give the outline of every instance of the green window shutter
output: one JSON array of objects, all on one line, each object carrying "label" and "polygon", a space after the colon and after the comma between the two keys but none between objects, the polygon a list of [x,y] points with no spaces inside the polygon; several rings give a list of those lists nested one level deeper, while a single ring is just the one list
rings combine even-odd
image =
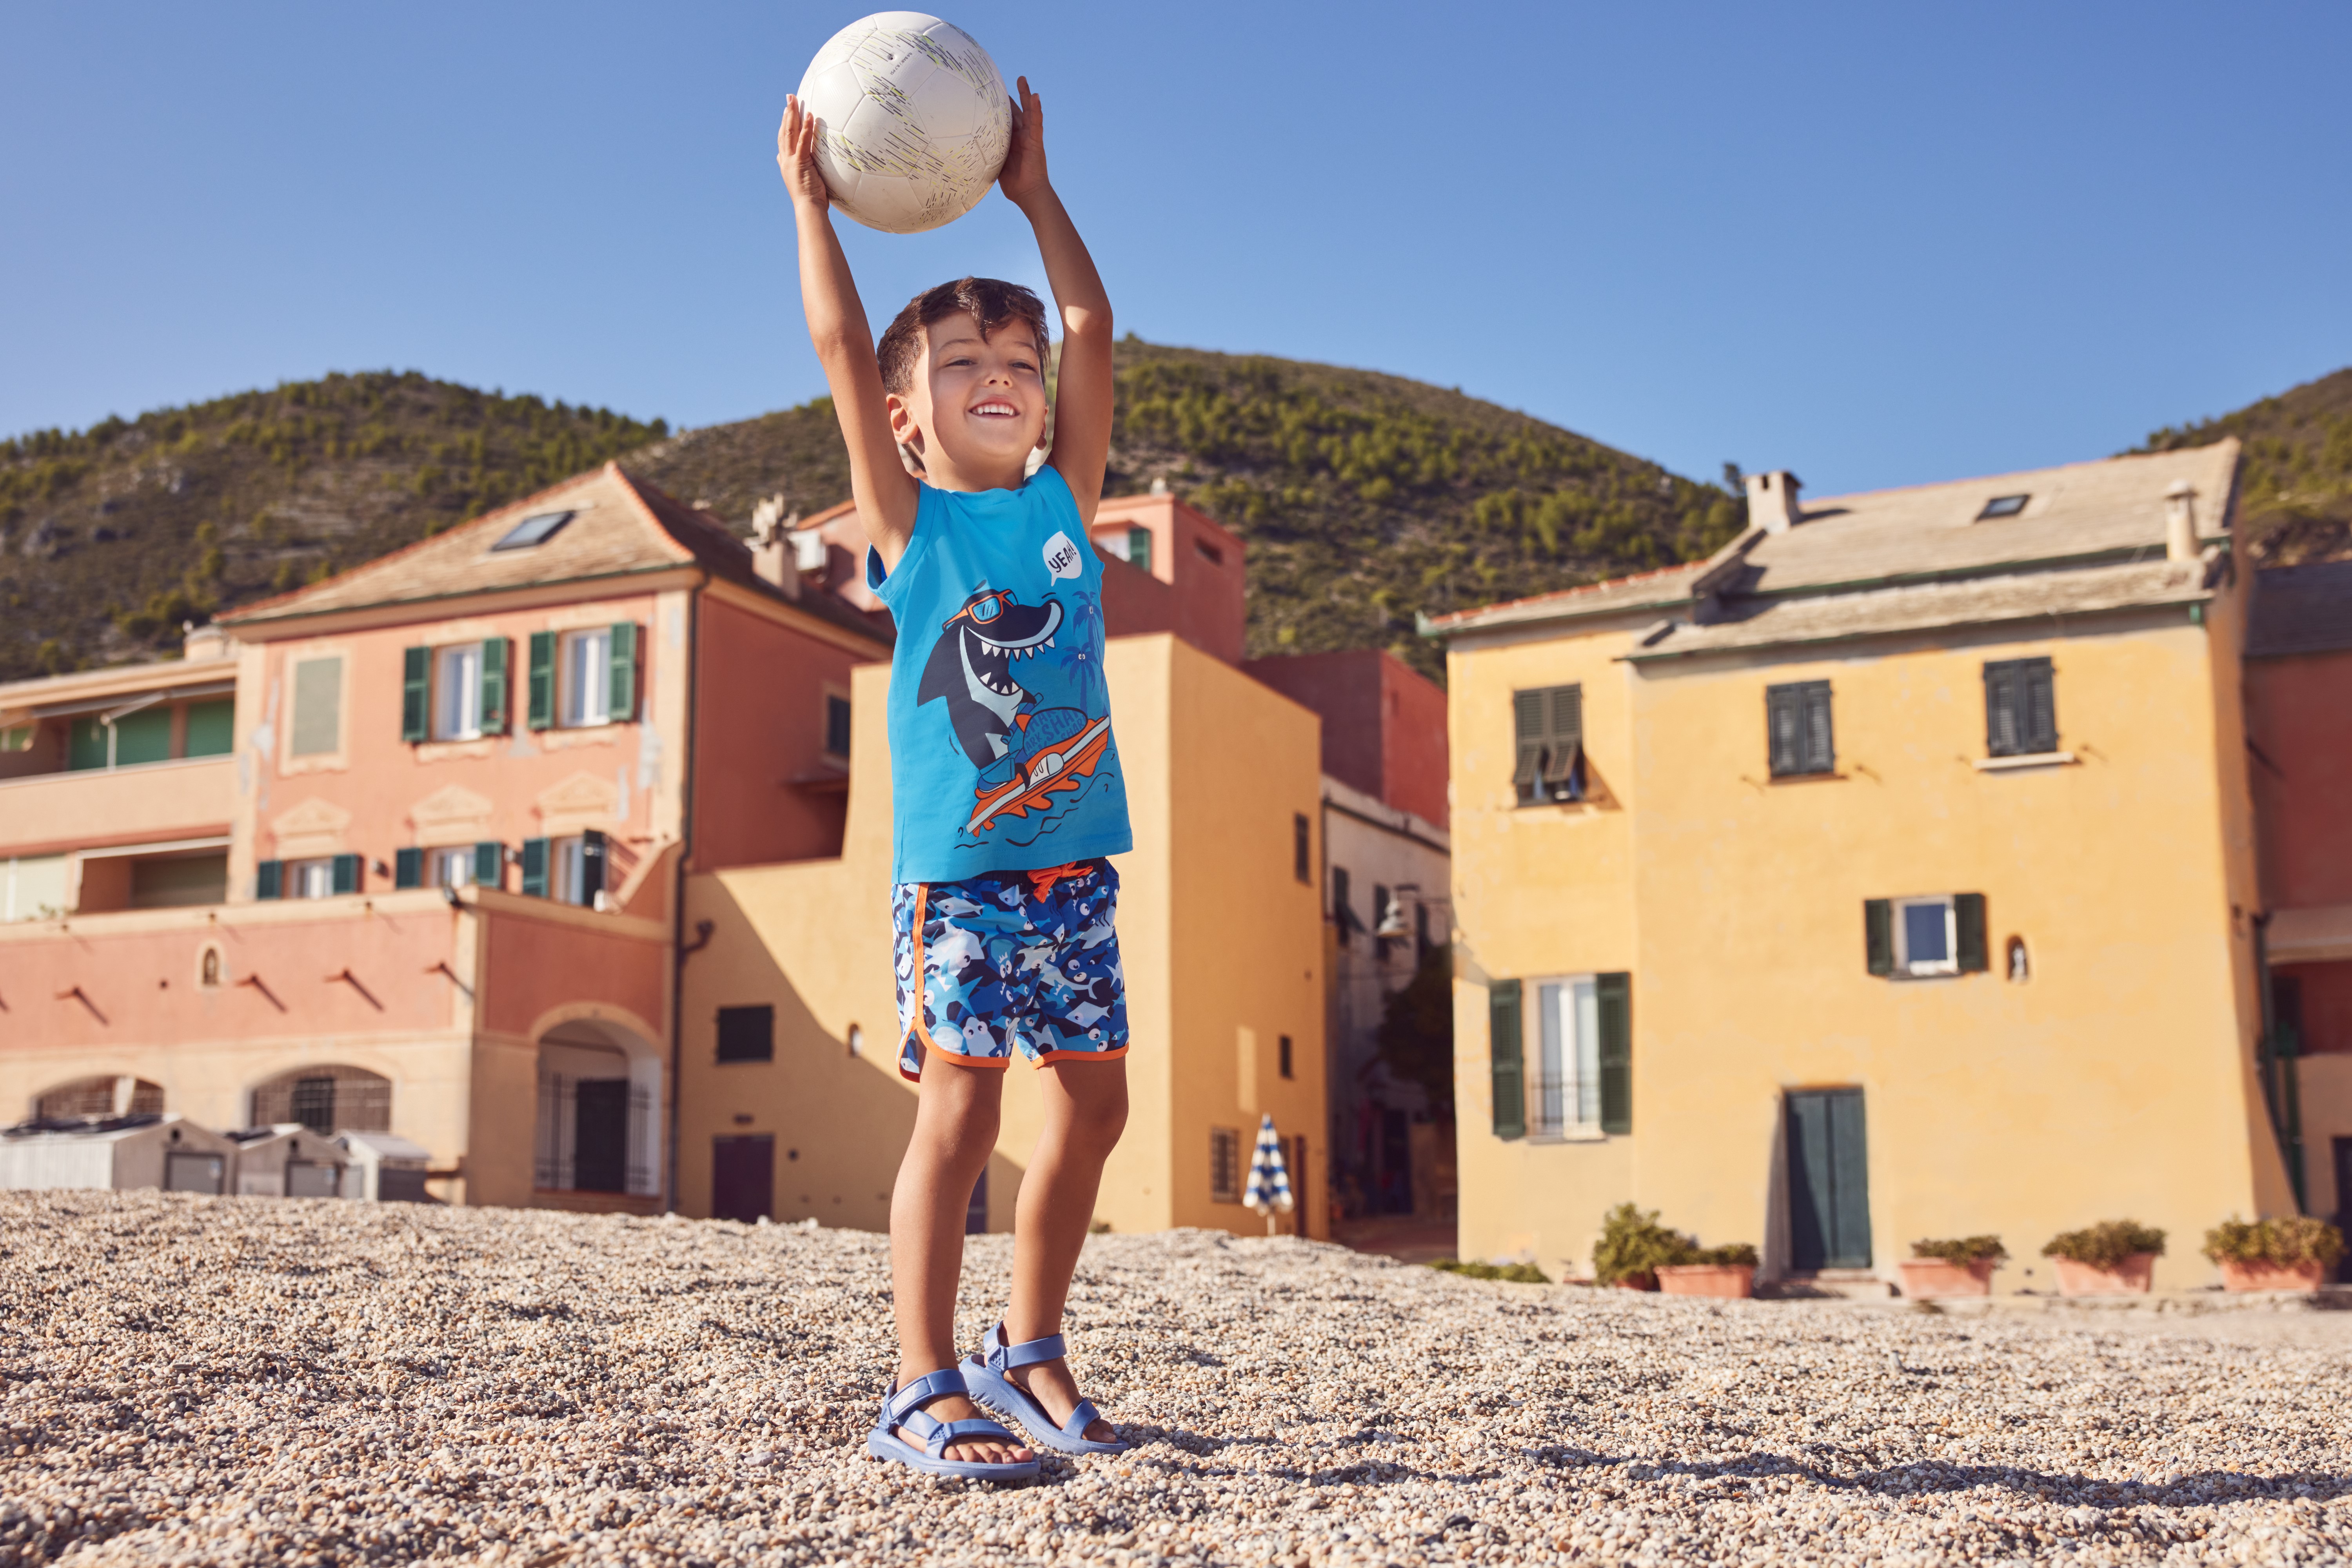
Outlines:
[{"label": "green window shutter", "polygon": [[189,704],[186,713],[184,754],[190,758],[228,755],[233,750],[234,698],[222,698]]},{"label": "green window shutter", "polygon": [[506,638],[488,638],[481,645],[480,705],[480,730],[485,736],[505,734],[508,727],[509,668],[510,660],[510,640]]},{"label": "green window shutter", "polygon": [[600,831],[587,829],[583,835],[582,874],[578,896],[582,904],[593,905],[597,894],[605,889],[608,861],[607,836]]},{"label": "green window shutter", "polygon": [[95,716],[75,718],[69,726],[68,770],[103,769],[109,766],[109,732]]},{"label": "green window shutter", "polygon": [[396,849],[394,867],[394,884],[396,889],[414,889],[423,885],[423,850],[415,846]]},{"label": "green window shutter", "polygon": [[257,900],[279,900],[282,896],[283,862],[279,860],[268,860],[257,862],[257,869],[256,895]]},{"label": "green window shutter", "polygon": [[1498,1138],[1517,1139],[1526,1132],[1524,1097],[1523,1040],[1521,1019],[1521,982],[1517,979],[1497,979],[1489,981],[1490,1048],[1494,1133]]},{"label": "green window shutter", "polygon": [[1868,972],[1874,976],[1892,976],[1895,967],[1891,899],[1865,900],[1866,955]]},{"label": "green window shutter", "polygon": [[354,894],[360,891],[361,871],[361,856],[347,853],[334,856],[331,866],[331,890],[336,894]]},{"label": "green window shutter", "polygon": [[1987,972],[1989,966],[1985,894],[1958,894],[1954,896],[1958,970],[1962,973]]},{"label": "green window shutter", "polygon": [[2021,661],[2018,678],[2025,748],[2033,754],[2056,750],[2058,738],[2054,715],[2054,672],[2052,661],[2047,657]]},{"label": "green window shutter", "polygon": [[1630,991],[1630,973],[1606,973],[1594,977],[1598,1017],[1601,1119],[1603,1133],[1630,1134],[1632,1128]]},{"label": "green window shutter", "polygon": [[404,684],[402,715],[402,739],[408,743],[422,742],[429,737],[431,649],[425,647],[409,647],[403,652]]},{"label": "green window shutter", "polygon": [[159,705],[121,716],[117,723],[113,764],[121,767],[170,759],[172,719],[170,707]]},{"label": "green window shutter", "polygon": [[521,894],[530,896],[547,897],[549,886],[550,840],[544,838],[525,839],[521,847]]},{"label": "green window shutter", "polygon": [[503,885],[503,844],[495,841],[486,841],[475,843],[472,877],[475,884],[500,889]]},{"label": "green window shutter", "polygon": [[1831,682],[1810,682],[1804,698],[1802,745],[1805,761],[1809,771],[1819,773],[1833,772],[1835,767]]},{"label": "green window shutter", "polygon": [[1151,557],[1152,534],[1150,529],[1138,528],[1129,529],[1127,548],[1127,560],[1132,565],[1145,571],[1150,571],[1152,563]]},{"label": "green window shutter", "polygon": [[2024,754],[2028,749],[2023,738],[2019,686],[2019,661],[1993,661],[1983,665],[1988,756],[2000,757]]},{"label": "green window shutter", "polygon": [[1514,729],[1517,756],[1513,780],[1518,800],[1524,804],[1539,799],[1539,781],[1544,743],[1548,731],[1545,693],[1539,690],[1515,691],[1513,697]]},{"label": "green window shutter", "polygon": [[1769,761],[1769,773],[1775,778],[1801,772],[1801,734],[1802,707],[1796,687],[1783,685],[1767,687]]},{"label": "green window shutter", "polygon": [[632,622],[612,624],[609,634],[609,674],[608,710],[611,722],[633,722],[636,716],[636,664],[637,625]]},{"label": "green window shutter", "polygon": [[551,727],[554,717],[554,675],[557,638],[553,632],[540,632],[530,634],[527,656],[527,727],[533,730],[542,730]]}]

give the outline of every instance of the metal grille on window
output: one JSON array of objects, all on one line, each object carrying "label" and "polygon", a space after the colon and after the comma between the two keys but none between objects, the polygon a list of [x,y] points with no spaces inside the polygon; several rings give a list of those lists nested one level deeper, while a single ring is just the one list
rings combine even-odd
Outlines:
[{"label": "metal grille on window", "polygon": [[291,1071],[264,1083],[252,1092],[252,1124],[261,1126],[297,1122],[324,1135],[341,1131],[390,1132],[391,1080],[366,1070],[347,1065],[322,1065]]},{"label": "metal grille on window", "polygon": [[1513,709],[1517,758],[1514,784],[1519,804],[1581,800],[1584,797],[1584,772],[1581,745],[1581,694],[1580,685],[1514,692]]},{"label": "metal grille on window", "polygon": [[1238,1129],[1212,1128],[1211,1133],[1212,1200],[1222,1202],[1239,1202],[1241,1196],[1241,1137]]}]

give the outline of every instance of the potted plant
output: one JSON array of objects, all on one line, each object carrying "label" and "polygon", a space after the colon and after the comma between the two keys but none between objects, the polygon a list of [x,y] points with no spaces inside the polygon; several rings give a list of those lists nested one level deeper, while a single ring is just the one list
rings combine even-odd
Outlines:
[{"label": "potted plant", "polygon": [[1691,1247],[1686,1262],[1657,1265],[1655,1272],[1661,1290],[1669,1294],[1745,1300],[1753,1295],[1753,1281],[1760,1257],[1752,1244],[1740,1243],[1707,1248]]},{"label": "potted plant", "polygon": [[1918,1300],[1930,1301],[1941,1298],[1990,1296],[1992,1274],[2008,1257],[2000,1239],[1994,1234],[1951,1239],[1922,1239],[1912,1243],[1912,1258],[1900,1263],[1905,1295]]},{"label": "potted plant", "polygon": [[2069,1297],[2101,1294],[2146,1293],[2151,1289],[2153,1260],[2166,1250],[2166,1231],[2128,1219],[2105,1221],[2084,1229],[2060,1234],[2045,1245],[2042,1252],[2053,1260],[2063,1294]]},{"label": "potted plant", "polygon": [[1696,1245],[1688,1239],[1659,1224],[1657,1211],[1643,1212],[1629,1201],[1616,1207],[1605,1217],[1602,1233],[1592,1252],[1596,1284],[1641,1291],[1659,1290],[1657,1269],[1685,1262]]},{"label": "potted plant", "polygon": [[2207,1233],[2202,1253],[2220,1267],[2225,1288],[2233,1291],[2277,1290],[2314,1291],[2345,1253],[2345,1240],[2338,1228],[2315,1218],[2299,1216],[2249,1222],[2228,1219]]}]

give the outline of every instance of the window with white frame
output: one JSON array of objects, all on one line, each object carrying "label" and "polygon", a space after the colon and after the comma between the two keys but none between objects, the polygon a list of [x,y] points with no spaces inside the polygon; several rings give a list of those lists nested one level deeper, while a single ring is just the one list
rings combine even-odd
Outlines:
[{"label": "window with white frame", "polygon": [[482,733],[482,648],[478,643],[442,647],[436,652],[433,736],[436,740],[458,740],[478,738]]},{"label": "window with white frame", "polygon": [[1534,982],[1536,1050],[1529,1096],[1529,1133],[1538,1134],[1576,1133],[1598,1135],[1601,1118],[1600,1011],[1596,977],[1583,975]]},{"label": "window with white frame", "polygon": [[427,885],[444,888],[462,888],[474,883],[476,851],[472,844],[436,849],[427,852]]},{"label": "window with white frame", "polygon": [[564,633],[561,643],[559,711],[561,726],[571,727],[602,726],[611,722],[611,632],[606,626]]},{"label": "window with white frame", "polygon": [[333,895],[333,861],[331,857],[287,861],[282,871],[281,896],[289,899],[324,899]]},{"label": "window with white frame", "polygon": [[1958,930],[1954,898],[1948,894],[1895,900],[1895,966],[1904,972],[1918,976],[1958,974]]}]

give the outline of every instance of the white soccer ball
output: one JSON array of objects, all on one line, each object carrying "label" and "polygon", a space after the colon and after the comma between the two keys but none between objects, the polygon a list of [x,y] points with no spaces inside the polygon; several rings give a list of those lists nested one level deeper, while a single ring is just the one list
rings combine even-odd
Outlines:
[{"label": "white soccer ball", "polygon": [[989,54],[961,30],[938,18],[915,12],[885,12],[865,17],[836,33],[813,59],[798,89],[801,104],[818,121],[815,158],[836,205],[858,223],[884,232],[904,234],[930,230],[958,218],[982,200],[1003,166],[1010,142],[1012,114],[1003,80]]}]

